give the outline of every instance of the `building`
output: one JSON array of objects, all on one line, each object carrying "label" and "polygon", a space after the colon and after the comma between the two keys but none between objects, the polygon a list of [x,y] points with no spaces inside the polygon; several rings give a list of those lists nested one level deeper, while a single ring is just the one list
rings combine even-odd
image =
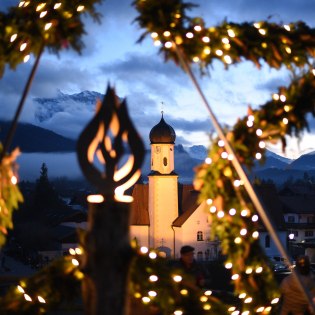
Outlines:
[{"label": "building", "polygon": [[148,184],[136,184],[132,193],[134,200],[132,204],[131,227],[131,238],[136,239],[139,245],[158,249],[168,257],[178,258],[181,246],[188,244],[194,247],[198,259],[217,259],[219,252],[218,240],[210,241],[210,226],[205,206],[205,204],[197,204],[198,194],[191,184],[180,184],[178,180],[179,176],[175,173],[174,156],[174,147],[176,136],[174,129],[164,121],[163,112],[160,122],[152,128],[149,135],[151,146],[151,171],[148,177]]}]

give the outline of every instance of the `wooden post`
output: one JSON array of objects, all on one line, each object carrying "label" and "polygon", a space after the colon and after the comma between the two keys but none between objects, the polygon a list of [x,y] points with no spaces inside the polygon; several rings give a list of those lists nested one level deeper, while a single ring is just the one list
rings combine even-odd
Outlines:
[{"label": "wooden post", "polygon": [[85,252],[83,260],[83,271],[85,275],[82,285],[85,308],[86,315],[127,315],[128,292],[127,289],[129,271],[132,255],[132,251],[130,246],[129,229],[130,208],[129,203],[118,202],[112,198],[99,203],[95,203],[89,202],[88,227],[84,244]]}]

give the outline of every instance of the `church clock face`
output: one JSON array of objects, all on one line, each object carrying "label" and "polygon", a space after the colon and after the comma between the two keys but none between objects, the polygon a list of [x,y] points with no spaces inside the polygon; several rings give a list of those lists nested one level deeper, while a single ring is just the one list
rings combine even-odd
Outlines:
[{"label": "church clock face", "polygon": [[161,147],[160,146],[156,146],[155,151],[156,153],[160,153],[161,151]]}]

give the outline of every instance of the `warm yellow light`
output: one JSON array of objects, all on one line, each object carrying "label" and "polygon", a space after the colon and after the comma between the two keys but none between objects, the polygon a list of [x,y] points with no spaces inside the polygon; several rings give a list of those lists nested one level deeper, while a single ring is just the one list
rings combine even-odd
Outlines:
[{"label": "warm yellow light", "polygon": [[204,292],[204,295],[208,296],[212,295],[212,291],[210,290],[208,290]]},{"label": "warm yellow light", "polygon": [[208,55],[212,52],[211,51],[210,47],[205,47],[203,51],[203,53],[206,55]]},{"label": "warm yellow light", "polygon": [[164,31],[163,34],[164,37],[169,37],[171,35],[170,31]]},{"label": "warm yellow light", "polygon": [[252,220],[253,222],[257,222],[259,218],[258,215],[257,216],[256,214],[252,216]]},{"label": "warm yellow light", "polygon": [[229,214],[232,216],[234,216],[236,213],[236,209],[232,208],[229,210]]},{"label": "warm yellow light", "polygon": [[140,252],[143,254],[149,253],[147,252],[149,251],[147,247],[143,246],[140,248]]},{"label": "warm yellow light", "polygon": [[174,281],[177,282],[181,282],[182,281],[182,277],[179,275],[174,275],[173,278]]},{"label": "warm yellow light", "polygon": [[288,54],[292,54],[290,53],[292,52],[290,47],[286,47],[285,49]]},{"label": "warm yellow light", "polygon": [[161,41],[157,40],[155,40],[153,44],[155,44],[153,45],[157,47],[160,46],[162,44]]},{"label": "warm yellow light", "polygon": [[262,35],[266,35],[266,30],[263,29],[259,29],[258,32]]},{"label": "warm yellow light", "polygon": [[195,58],[194,56],[192,60],[194,61],[192,62],[198,63],[200,61],[199,57],[195,56]]},{"label": "warm yellow light", "polygon": [[291,30],[290,25],[286,25],[288,24],[282,26],[288,31],[290,31]]},{"label": "warm yellow light", "polygon": [[256,159],[259,160],[262,158],[262,154],[258,152],[258,153],[255,154]]},{"label": "warm yellow light", "polygon": [[246,293],[244,292],[240,294],[239,293],[239,298],[242,299],[244,299],[246,297]]},{"label": "warm yellow light", "polygon": [[24,288],[23,290],[22,286],[18,285],[17,288],[20,293],[25,293]]},{"label": "warm yellow light", "polygon": [[252,236],[255,240],[256,239],[259,237],[259,232],[258,231],[254,231],[252,234]]},{"label": "warm yellow light", "polygon": [[72,248],[70,248],[69,251],[70,255],[75,255],[76,253],[74,249]]},{"label": "warm yellow light", "polygon": [[32,300],[30,296],[26,294],[24,294],[24,296],[25,300],[31,302]]},{"label": "warm yellow light", "polygon": [[264,49],[268,47],[267,43],[263,42],[261,45],[263,49],[264,47]]},{"label": "warm yellow light", "polygon": [[10,38],[10,42],[16,41],[14,40],[17,38],[17,34],[13,34]]},{"label": "warm yellow light", "polygon": [[287,118],[283,118],[282,123],[283,121],[283,124],[287,125],[289,121]]},{"label": "warm yellow light", "polygon": [[220,211],[219,210],[217,214],[218,218],[223,218],[224,216],[224,212],[225,211],[221,210]]},{"label": "warm yellow light", "polygon": [[241,216],[244,217],[248,216],[249,214],[249,210],[245,209],[244,208],[241,212]]},{"label": "warm yellow light", "polygon": [[228,308],[229,313],[230,312],[232,312],[237,308],[235,306],[232,306]]},{"label": "warm yellow light", "polygon": [[44,28],[46,31],[50,29],[52,25],[52,23],[46,23],[45,27]]},{"label": "warm yellow light", "polygon": [[248,310],[243,312],[242,311],[241,315],[249,315],[250,313]]},{"label": "warm yellow light", "polygon": [[78,247],[76,248],[75,249],[75,253],[78,255],[82,255],[82,249]]},{"label": "warm yellow light", "polygon": [[229,39],[225,37],[223,38],[222,39],[222,43],[225,44],[229,44]]},{"label": "warm yellow light", "polygon": [[174,313],[174,315],[183,315],[183,311],[181,310],[175,310]]},{"label": "warm yellow light", "polygon": [[180,290],[180,293],[183,295],[187,295],[188,294],[188,290],[187,289],[184,289]]},{"label": "warm yellow light", "polygon": [[72,259],[72,264],[75,266],[79,266],[79,261],[76,259]]},{"label": "warm yellow light", "polygon": [[247,233],[247,229],[244,228],[240,230],[240,235],[245,236]]},{"label": "warm yellow light", "polygon": [[217,50],[216,51],[217,56],[222,56],[223,55],[223,51],[219,49]]},{"label": "warm yellow light", "polygon": [[280,95],[279,97],[281,102],[285,102],[286,100],[286,96],[284,95]]},{"label": "warm yellow light", "polygon": [[264,269],[260,266],[256,268],[255,272],[257,273],[261,273],[263,270]]},{"label": "warm yellow light", "polygon": [[253,270],[251,267],[248,267],[245,272],[247,274],[251,274]]},{"label": "warm yellow light", "polygon": [[211,213],[215,213],[216,211],[216,207],[215,206],[211,206],[209,210]]},{"label": "warm yellow light", "polygon": [[204,310],[210,310],[211,309],[211,305],[209,304],[205,304],[203,307]]},{"label": "warm yellow light", "polygon": [[312,73],[315,77],[315,69],[312,69]]},{"label": "warm yellow light", "polygon": [[36,11],[39,11],[43,9],[46,5],[46,3],[41,3],[36,7]]},{"label": "warm yellow light", "polygon": [[209,299],[205,296],[201,296],[200,299],[201,302],[207,302],[208,300]]},{"label": "warm yellow light", "polygon": [[279,298],[274,298],[271,302],[271,304],[277,304],[279,302]]},{"label": "warm yellow light", "polygon": [[228,153],[224,151],[224,152],[221,153],[221,157],[224,159],[227,159],[228,157]]},{"label": "warm yellow light", "polygon": [[225,265],[226,270],[227,269],[231,269],[233,265],[231,262],[227,262]]},{"label": "warm yellow light", "polygon": [[11,183],[14,185],[16,185],[18,181],[16,176],[13,175],[11,178]]},{"label": "warm yellow light", "polygon": [[232,62],[232,60],[230,56],[229,55],[225,55],[223,58],[224,60],[227,64],[231,64]]},{"label": "warm yellow light", "polygon": [[199,25],[195,25],[194,28],[194,29],[196,32],[200,32],[202,29],[203,28]]},{"label": "warm yellow light", "polygon": [[247,304],[252,302],[252,297],[249,297],[245,299],[244,302],[245,303]]},{"label": "warm yellow light", "polygon": [[237,274],[233,274],[235,275],[232,275],[231,279],[234,280],[235,280],[239,279],[239,275]]},{"label": "warm yellow light", "polygon": [[23,6],[25,1],[21,1],[18,6],[18,7],[22,7]]},{"label": "warm yellow light", "polygon": [[190,39],[194,37],[194,34],[191,32],[187,32],[186,35],[186,37]]},{"label": "warm yellow light", "polygon": [[46,16],[47,15],[47,11],[42,11],[44,12],[41,12],[39,17],[42,18]]},{"label": "warm yellow light", "polygon": [[62,3],[57,3],[54,5],[54,9],[56,9],[60,8],[61,4]]},{"label": "warm yellow light", "polygon": [[156,39],[158,37],[158,33],[154,32],[151,33],[151,38]]},{"label": "warm yellow light", "polygon": [[24,51],[27,46],[27,43],[23,43],[22,45],[21,43],[20,50],[21,52]]},{"label": "warm yellow light", "polygon": [[259,29],[260,27],[260,23],[257,22],[253,24],[255,28]]},{"label": "warm yellow light", "polygon": [[156,282],[158,279],[159,278],[155,275],[151,275],[149,278],[150,281],[152,282]]},{"label": "warm yellow light", "polygon": [[234,240],[234,241],[236,244],[240,244],[242,241],[243,240],[239,237],[236,237]]},{"label": "warm yellow light", "polygon": [[231,315],[239,315],[240,311],[236,310],[232,312]]},{"label": "warm yellow light", "polygon": [[148,297],[143,297],[142,300],[144,304],[145,302],[145,304],[150,302],[152,300]]},{"label": "warm yellow light", "polygon": [[263,312],[265,308],[262,306],[258,308],[257,307],[256,312]]},{"label": "warm yellow light", "polygon": [[42,303],[46,303],[45,299],[43,297],[39,296],[37,297],[39,302]]},{"label": "warm yellow light", "polygon": [[209,198],[209,199],[206,200],[207,205],[211,205],[213,202],[213,200]]},{"label": "warm yellow light", "polygon": [[272,308],[273,307],[269,306],[265,308],[264,313],[265,314],[270,312]]},{"label": "warm yellow light", "polygon": [[30,55],[26,55],[23,59],[24,64],[25,63],[29,61],[30,57]]},{"label": "warm yellow light", "polygon": [[90,203],[101,203],[105,201],[103,200],[105,200],[103,196],[98,194],[99,195],[90,195],[87,197],[87,201]]},{"label": "warm yellow light", "polygon": [[149,256],[151,259],[156,259],[157,258],[157,254],[155,252],[151,252],[150,251]]},{"label": "warm yellow light", "polygon": [[261,129],[257,129],[256,131],[256,135],[259,136],[261,136],[263,133]]},{"label": "warm yellow light", "polygon": [[157,296],[157,292],[153,291],[149,291],[148,294],[150,297],[154,297]]},{"label": "warm yellow light", "polygon": [[210,42],[210,38],[208,36],[204,36],[203,38],[202,36],[202,41],[205,43],[209,43]]},{"label": "warm yellow light", "polygon": [[164,44],[165,48],[171,48],[173,44],[171,44],[173,43],[169,41]]},{"label": "warm yellow light", "polygon": [[229,36],[233,38],[234,36],[235,38],[235,33],[232,29],[228,29],[227,33],[228,33]]},{"label": "warm yellow light", "polygon": [[280,94],[274,93],[272,96],[274,100],[277,100],[275,101],[279,100],[280,96],[278,95]]},{"label": "warm yellow light", "polygon": [[266,147],[266,143],[264,141],[260,141],[259,143],[259,147],[262,148],[262,149]]},{"label": "warm yellow light", "polygon": [[205,163],[209,165],[212,163],[212,159],[209,157],[208,157],[205,159]]},{"label": "warm yellow light", "polygon": [[85,7],[83,6],[85,5],[79,5],[77,8],[77,12],[79,12],[83,11]]}]

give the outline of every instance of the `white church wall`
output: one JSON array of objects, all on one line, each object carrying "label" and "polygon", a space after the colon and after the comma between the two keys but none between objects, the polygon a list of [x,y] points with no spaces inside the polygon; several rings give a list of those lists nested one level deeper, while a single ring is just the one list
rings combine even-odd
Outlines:
[{"label": "white church wall", "polygon": [[149,227],[147,226],[140,226],[131,225],[130,228],[130,238],[131,240],[136,239],[137,243],[138,241],[139,246],[144,246],[149,247],[149,237],[148,239],[149,233]]}]

